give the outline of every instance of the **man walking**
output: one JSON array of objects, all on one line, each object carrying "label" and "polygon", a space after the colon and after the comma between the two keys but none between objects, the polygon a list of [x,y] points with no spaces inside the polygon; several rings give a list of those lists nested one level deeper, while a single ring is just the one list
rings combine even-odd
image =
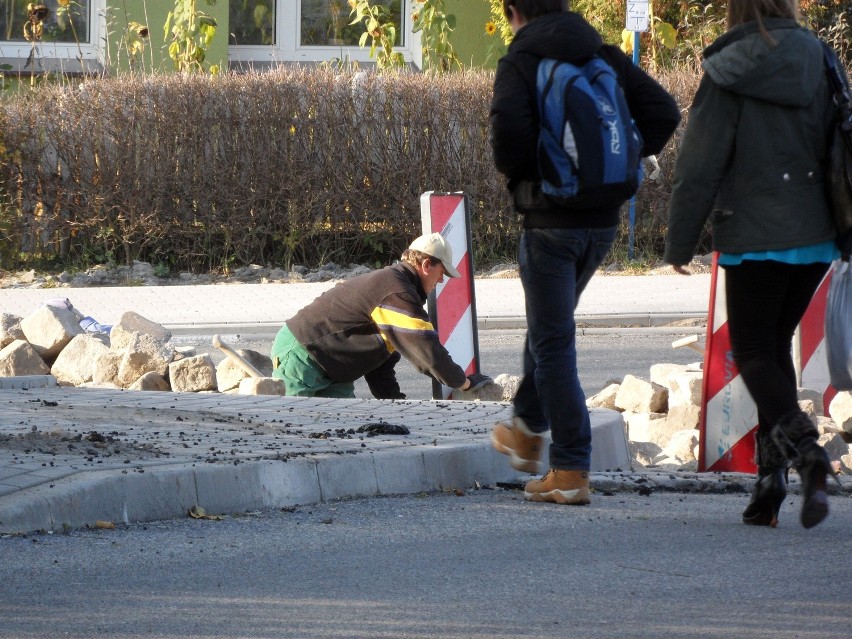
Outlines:
[{"label": "man walking", "polygon": [[[513,468],[538,474],[543,432],[551,430],[550,468],[543,478],[525,484],[526,499],[567,504],[588,504],[591,443],[591,423],[577,372],[574,313],[579,297],[614,242],[621,206],[628,196],[605,203],[606,198],[572,204],[543,194],[538,152],[540,123],[537,77],[541,60],[547,59],[583,65],[597,56],[613,69],[641,139],[641,157],[660,152],[681,119],[675,100],[615,46],[603,45],[601,36],[579,15],[568,11],[566,0],[503,0],[503,9],[516,36],[497,68],[491,112],[491,140],[497,169],[508,178],[508,187],[523,221],[518,260],[525,294],[528,330],[523,357],[524,375],[513,402],[513,417],[509,423],[498,423],[492,431],[492,443],[499,452],[509,455]],[[574,161],[583,167],[582,155]]]}]

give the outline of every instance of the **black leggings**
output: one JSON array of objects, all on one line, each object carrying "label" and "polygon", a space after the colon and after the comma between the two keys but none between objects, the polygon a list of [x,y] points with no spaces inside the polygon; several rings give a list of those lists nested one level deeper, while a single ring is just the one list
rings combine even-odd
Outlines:
[{"label": "black leggings", "polygon": [[736,266],[725,266],[725,278],[728,325],[734,360],[747,387],[758,408],[758,418],[761,430],[770,429],[784,416],[798,410],[797,383],[792,354],[792,340],[796,328],[830,265],[825,263],[794,265],[771,261],[746,261]]}]

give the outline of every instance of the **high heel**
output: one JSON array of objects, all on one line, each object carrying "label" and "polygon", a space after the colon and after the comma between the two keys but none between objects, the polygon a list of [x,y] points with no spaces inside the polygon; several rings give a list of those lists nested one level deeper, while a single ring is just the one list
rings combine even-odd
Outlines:
[{"label": "high heel", "polygon": [[787,482],[788,462],[786,457],[783,453],[775,444],[767,432],[760,430],[755,434],[755,461],[758,466],[758,476],[752,492],[751,500],[742,514],[742,522],[747,525],[777,527],[780,508],[787,494]]},{"label": "high heel", "polygon": [[759,474],[753,490],[751,500],[742,514],[742,522],[747,525],[776,527],[778,523],[778,517],[781,506],[787,494],[786,470],[779,468],[768,471],[764,474]]},{"label": "high heel", "polygon": [[772,440],[791,460],[801,478],[803,499],[800,515],[800,522],[804,528],[808,529],[817,525],[827,517],[829,510],[826,483],[827,476],[833,475],[827,453],[817,442],[818,432],[812,422],[804,413],[798,411],[785,416],[771,431]]},{"label": "high heel", "polygon": [[812,437],[799,444],[801,463],[797,468],[803,484],[803,503],[800,518],[802,526],[807,529],[814,527],[826,518],[829,513],[828,499],[826,488],[826,478],[831,472],[830,462],[825,451]]}]

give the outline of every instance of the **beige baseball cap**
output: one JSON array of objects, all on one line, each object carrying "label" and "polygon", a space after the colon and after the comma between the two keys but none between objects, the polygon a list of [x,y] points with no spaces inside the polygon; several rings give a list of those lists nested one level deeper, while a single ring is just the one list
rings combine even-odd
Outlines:
[{"label": "beige baseball cap", "polygon": [[409,249],[419,251],[437,259],[442,262],[446,274],[450,277],[461,277],[454,265],[451,247],[444,237],[439,233],[435,232],[430,234],[423,235],[417,238],[410,244]]}]

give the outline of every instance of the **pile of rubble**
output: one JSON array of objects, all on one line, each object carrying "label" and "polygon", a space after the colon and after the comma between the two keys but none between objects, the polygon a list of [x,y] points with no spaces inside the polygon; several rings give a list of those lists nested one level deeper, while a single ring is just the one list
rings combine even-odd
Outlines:
[{"label": "pile of rubble", "polygon": [[0,318],[0,377],[10,377],[53,374],[59,384],[69,386],[188,392],[218,391],[245,394],[284,394],[283,382],[271,378],[272,365],[269,357],[247,349],[235,351],[243,363],[229,356],[216,366],[209,354],[195,355],[193,351],[174,347],[170,330],[133,312],[124,313],[118,323],[111,327],[103,327],[83,316],[66,301],[58,300],[54,303],[45,304],[24,319],[4,312]]},{"label": "pile of rubble", "polygon": [[[215,336],[212,344],[225,352],[227,357],[216,364],[208,353],[196,354],[192,347],[174,347],[171,332],[161,325],[133,312],[125,312],[115,326],[102,326],[90,317],[85,317],[64,297],[47,302],[25,318],[6,313],[0,314],[0,377],[52,375],[59,385],[151,391],[212,392],[258,395],[285,395],[284,381],[270,377],[273,369],[270,357],[249,349],[232,349]],[[463,400],[500,400],[504,389],[494,383],[479,390],[460,394]]]},{"label": "pile of rubble", "polygon": [[[587,399],[587,406],[613,409],[622,413],[634,467],[692,470],[697,470],[703,375],[701,364],[684,365],[663,363],[650,366],[650,380],[628,374],[620,383],[612,383],[595,395]],[[819,443],[826,448],[835,471],[846,474],[852,471],[852,392],[840,392],[830,402],[827,418],[822,393],[814,390],[799,388],[799,405],[815,423],[821,435]]]}]

